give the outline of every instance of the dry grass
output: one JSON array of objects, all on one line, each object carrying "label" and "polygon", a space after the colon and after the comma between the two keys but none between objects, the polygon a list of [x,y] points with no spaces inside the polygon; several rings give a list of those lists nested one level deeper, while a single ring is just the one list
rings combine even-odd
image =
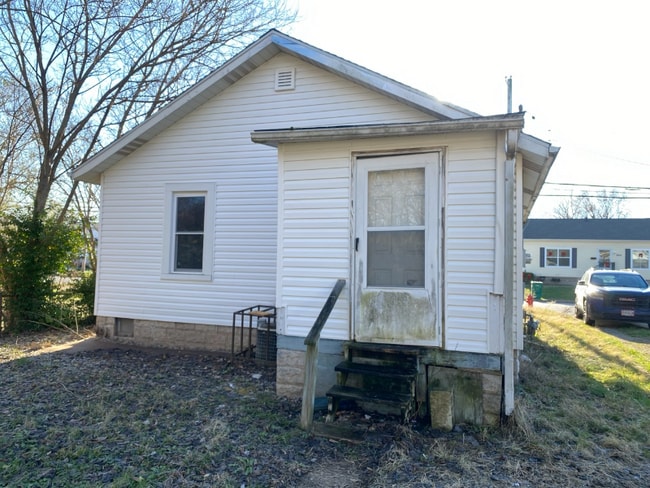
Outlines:
[{"label": "dry grass", "polygon": [[587,327],[576,319],[550,311],[536,310],[536,316],[542,323],[538,336],[528,344],[526,353],[531,360],[523,363],[521,388],[515,418],[521,434],[546,459],[557,459],[556,466],[568,474],[579,471],[581,478],[597,480],[599,485],[615,485],[631,465],[648,466],[650,459],[650,358],[638,351],[650,342],[650,331],[630,325],[614,325],[604,328]]},{"label": "dry grass", "polygon": [[514,415],[501,429],[478,429],[463,425],[451,433],[441,433],[421,424],[401,425],[389,418],[348,414],[351,421],[364,422],[371,428],[386,435],[373,443],[349,444],[309,436],[298,428],[300,404],[274,396],[274,372],[251,364],[237,364],[220,357],[118,350],[70,354],[44,353],[41,345],[70,340],[50,336],[0,339],[0,373],[4,390],[0,400],[0,487],[72,486],[79,487],[259,487],[342,488],[351,486],[420,488],[427,487],[566,487],[633,487],[650,485],[650,358],[641,352],[650,341],[650,331],[620,327],[611,330],[585,326],[571,316],[535,310],[542,324],[537,337],[527,341]]}]

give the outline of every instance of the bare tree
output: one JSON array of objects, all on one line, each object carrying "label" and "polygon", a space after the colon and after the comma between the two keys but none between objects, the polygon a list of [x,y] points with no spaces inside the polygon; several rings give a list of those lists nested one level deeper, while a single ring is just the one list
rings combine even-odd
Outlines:
[{"label": "bare tree", "polygon": [[81,229],[86,253],[84,258],[83,269],[89,268],[95,270],[97,262],[96,247],[98,237],[97,233],[98,229],[97,214],[96,210],[99,208],[99,197],[96,186],[82,182],[74,194],[74,207]]},{"label": "bare tree", "polygon": [[23,157],[30,142],[32,117],[28,102],[20,96],[22,92],[10,80],[2,79],[0,83],[0,212],[19,203],[20,194],[28,189],[29,182],[33,179],[29,167]]},{"label": "bare tree", "polygon": [[627,211],[625,208],[625,195],[617,190],[608,191],[604,189],[592,196],[587,192],[583,192],[576,196],[569,197],[559,203],[553,211],[554,218],[571,219],[606,219],[623,218],[627,216]]},{"label": "bare tree", "polygon": [[[20,90],[19,99],[27,101],[33,118],[31,125],[33,146],[30,151],[38,160],[37,176],[34,194],[34,214],[41,214],[47,208],[53,185],[68,169],[93,153],[105,142],[118,136],[156,111],[267,29],[289,24],[295,17],[282,0],[8,0],[0,3],[0,78],[4,77]],[[74,184],[63,209],[67,209],[76,188]]]}]

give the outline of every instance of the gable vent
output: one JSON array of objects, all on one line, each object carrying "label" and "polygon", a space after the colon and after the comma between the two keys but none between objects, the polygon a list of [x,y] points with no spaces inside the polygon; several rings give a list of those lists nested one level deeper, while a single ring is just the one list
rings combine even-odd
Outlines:
[{"label": "gable vent", "polygon": [[278,91],[291,90],[295,89],[295,68],[284,68],[276,70],[275,77],[275,90]]}]

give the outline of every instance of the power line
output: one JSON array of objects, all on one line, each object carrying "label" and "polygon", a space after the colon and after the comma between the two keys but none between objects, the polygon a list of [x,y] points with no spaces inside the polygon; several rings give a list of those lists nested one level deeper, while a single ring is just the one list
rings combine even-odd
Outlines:
[{"label": "power line", "polygon": [[589,198],[608,199],[631,200],[650,200],[650,195],[644,196],[638,196],[640,195],[632,196],[628,196],[624,195],[614,196],[606,195],[606,196],[595,194],[580,195],[570,194],[546,194],[540,193],[537,198],[546,197],[563,197],[578,198],[582,196],[585,196]]},{"label": "power line", "polygon": [[616,160],[637,165],[641,166],[650,167],[650,162],[645,161],[641,161],[625,158],[621,158],[620,156],[616,156],[602,152],[594,151],[592,147],[588,149],[584,147],[577,146],[572,148],[573,150],[594,155],[595,156],[603,159],[612,160]]},{"label": "power line", "polygon": [[546,181],[545,185],[569,186],[576,187],[604,188],[613,188],[611,189],[618,188],[628,190],[650,190],[650,187],[623,186],[621,185],[605,185],[589,184],[569,183],[547,182]]}]

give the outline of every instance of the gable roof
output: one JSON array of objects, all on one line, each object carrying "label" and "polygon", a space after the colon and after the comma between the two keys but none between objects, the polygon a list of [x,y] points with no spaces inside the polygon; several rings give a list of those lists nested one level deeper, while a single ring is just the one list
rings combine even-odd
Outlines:
[{"label": "gable roof", "polygon": [[93,183],[99,183],[100,173],[147,142],[209,100],[281,52],[287,53],[332,73],[383,94],[393,99],[427,113],[437,118],[446,120],[478,115],[467,110],[442,102],[431,96],[286,35],[276,30],[271,30],[208,76],[182,94],[142,123],[113,142],[74,170],[72,177]]},{"label": "gable roof", "polygon": [[[449,103],[441,102],[434,97],[291,37],[276,30],[271,30],[201,81],[190,88],[146,120],[110,144],[77,167],[72,173],[73,179],[99,184],[102,173],[218,94],[278,54],[287,53],[304,61],[432,116],[441,121],[451,121],[462,119],[481,118],[478,114]],[[518,150],[524,157],[523,186],[523,197],[524,219],[527,217],[555,158],[559,149],[550,144],[520,132],[518,139]]]},{"label": "gable roof", "polygon": [[615,240],[629,240],[650,241],[650,219],[529,219],[524,228],[523,235],[524,239],[552,240],[598,240],[602,241]]}]

